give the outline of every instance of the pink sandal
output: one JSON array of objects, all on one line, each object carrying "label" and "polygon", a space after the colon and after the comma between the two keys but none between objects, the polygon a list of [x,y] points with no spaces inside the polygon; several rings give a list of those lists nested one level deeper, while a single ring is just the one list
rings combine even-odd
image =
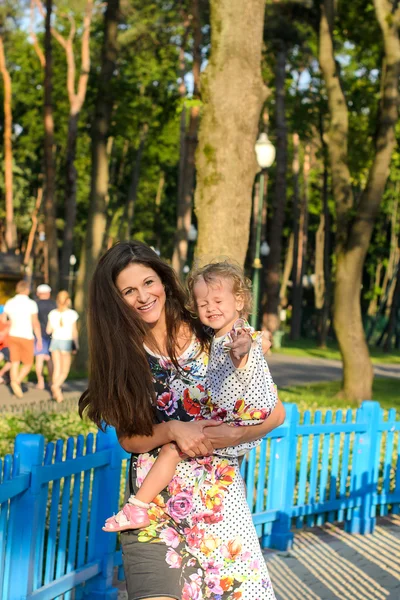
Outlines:
[{"label": "pink sandal", "polygon": [[103,528],[102,529],[107,532],[116,532],[146,527],[151,524],[148,516],[147,509],[128,503],[117,513],[117,514],[107,519]]}]

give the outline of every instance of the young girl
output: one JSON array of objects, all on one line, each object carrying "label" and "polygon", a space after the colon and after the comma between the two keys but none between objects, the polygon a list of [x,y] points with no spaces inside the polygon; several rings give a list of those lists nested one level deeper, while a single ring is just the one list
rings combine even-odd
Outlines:
[{"label": "young girl", "polygon": [[[206,377],[206,388],[208,393],[193,409],[196,419],[212,419],[222,421],[232,426],[251,425],[258,425],[268,417],[277,403],[277,393],[262,351],[261,334],[253,331],[243,318],[251,309],[251,301],[250,282],[239,267],[227,262],[210,264],[192,273],[188,280],[191,310],[196,312],[203,326],[210,328],[214,331]],[[107,519],[103,531],[113,532],[145,527],[151,524],[147,512],[152,501],[173,479],[177,465],[185,457],[173,442],[162,446],[157,458],[138,491],[116,515]],[[235,339],[242,335],[250,335],[253,341],[248,355],[237,359],[229,347]],[[261,439],[246,444],[214,450],[214,455],[238,457],[260,444]]]},{"label": "young girl", "polygon": [[77,321],[79,317],[77,312],[70,308],[71,302],[69,295],[67,291],[59,291],[56,300],[57,308],[49,312],[46,330],[47,335],[52,335],[50,346],[51,357],[53,362],[53,373],[51,390],[54,398],[58,403],[63,401],[62,386],[68,377],[71,365],[72,354],[77,352],[79,347]]}]

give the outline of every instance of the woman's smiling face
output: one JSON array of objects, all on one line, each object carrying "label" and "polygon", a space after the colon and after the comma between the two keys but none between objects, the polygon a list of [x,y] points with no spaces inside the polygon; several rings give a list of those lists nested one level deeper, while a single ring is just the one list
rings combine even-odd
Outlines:
[{"label": "woman's smiling face", "polygon": [[116,285],[126,303],[130,305],[141,317],[148,325],[156,325],[160,320],[160,318],[165,320],[165,306],[166,298],[165,289],[159,275],[152,269],[144,264],[136,263],[132,263],[122,271],[119,274],[116,280]]}]

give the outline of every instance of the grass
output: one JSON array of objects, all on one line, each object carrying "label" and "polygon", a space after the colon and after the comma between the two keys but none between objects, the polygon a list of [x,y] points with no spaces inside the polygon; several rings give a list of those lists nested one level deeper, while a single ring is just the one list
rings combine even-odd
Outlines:
[{"label": "grass", "polygon": [[[283,344],[281,348],[277,349],[273,349],[273,352],[283,354],[304,357],[320,358],[334,360],[341,360],[341,356],[337,344],[331,341],[328,348],[317,348],[315,340],[303,339],[296,341],[291,341],[286,335],[283,339]],[[390,353],[386,353],[379,349],[374,348],[370,348],[370,355],[373,363],[400,364],[400,351],[393,351]]]},{"label": "grass", "polygon": [[63,411],[43,410],[39,410],[35,406],[18,414],[8,413],[2,413],[0,419],[0,457],[8,453],[13,453],[14,443],[15,438],[18,433],[35,433],[42,434],[45,438],[47,442],[54,441],[61,439],[65,440],[69,437],[74,437],[80,434],[85,436],[90,432],[97,433],[97,428],[93,423],[86,419],[80,420],[76,406]]},{"label": "grass", "polygon": [[[319,409],[335,409],[358,408],[357,402],[353,402],[343,399],[337,397],[341,384],[337,381],[331,382],[317,383],[283,388],[279,388],[279,397],[283,402],[294,403],[298,405],[300,412],[308,409],[312,411]],[[398,379],[375,378],[373,386],[373,400],[378,401],[382,408],[387,409],[393,408],[400,409],[400,395],[399,391],[400,383]]]}]

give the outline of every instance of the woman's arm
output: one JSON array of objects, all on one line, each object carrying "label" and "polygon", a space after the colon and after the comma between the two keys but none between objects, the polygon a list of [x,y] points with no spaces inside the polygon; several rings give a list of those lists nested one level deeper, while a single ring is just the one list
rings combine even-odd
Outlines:
[{"label": "woman's arm", "polygon": [[209,420],[207,421],[193,421],[189,422],[171,421],[154,425],[152,436],[135,436],[127,437],[122,435],[118,435],[120,444],[127,452],[136,453],[144,453],[162,446],[167,443],[174,441],[182,452],[190,457],[211,455],[214,449],[213,445],[204,432],[206,426],[209,432],[214,428],[221,427],[221,423],[217,421]]},{"label": "woman's arm", "polygon": [[278,399],[276,406],[268,418],[262,423],[258,425],[254,425],[235,427],[227,424],[223,424],[218,428],[206,428],[209,422],[205,420],[205,429],[204,433],[212,444],[214,448],[224,448],[228,446],[236,446],[245,443],[254,441],[262,438],[271,431],[282,424],[285,419],[285,410],[281,401]]},{"label": "woman's arm", "polygon": [[53,333],[53,328],[49,320],[47,322],[46,328],[46,332],[49,336],[50,335]]}]

